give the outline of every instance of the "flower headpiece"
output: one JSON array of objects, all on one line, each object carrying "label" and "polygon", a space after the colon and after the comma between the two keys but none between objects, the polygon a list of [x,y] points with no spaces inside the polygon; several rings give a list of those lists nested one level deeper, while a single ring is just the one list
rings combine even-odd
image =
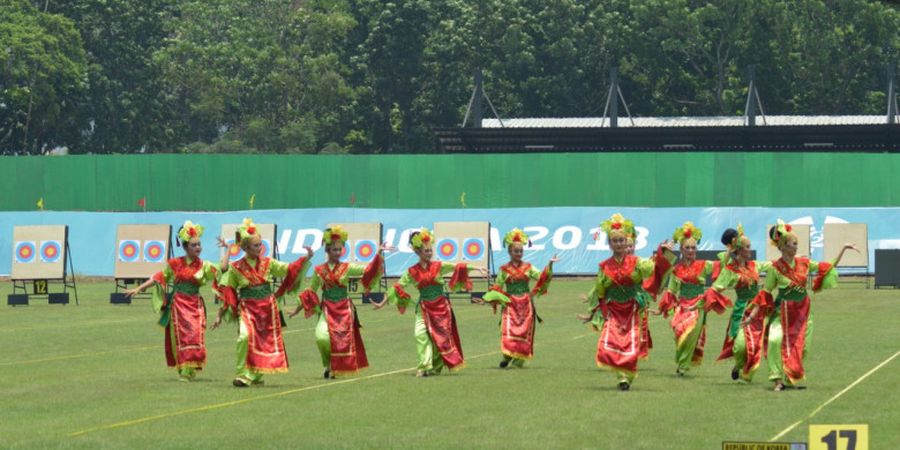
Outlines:
[{"label": "flower headpiece", "polygon": [[253,237],[260,237],[259,231],[257,227],[253,222],[251,218],[244,218],[242,224],[238,228],[236,232],[236,240],[242,244]]},{"label": "flower headpiece", "polygon": [[338,226],[332,226],[334,227],[326,228],[323,232],[323,236],[322,241],[326,246],[330,245],[335,242],[338,242],[343,245],[348,239],[348,234],[342,227]]},{"label": "flower headpiece", "polygon": [[744,241],[745,237],[743,225],[739,223],[736,230],[737,234],[732,238],[730,243],[726,246],[732,251],[736,251],[744,247]]},{"label": "flower headpiece", "polygon": [[635,235],[635,229],[632,221],[624,218],[621,214],[615,213],[608,219],[601,223],[601,230],[605,232],[609,236],[616,233],[621,234],[627,237]]},{"label": "flower headpiece", "polygon": [[673,234],[673,239],[680,244],[684,241],[688,239],[694,239],[698,244],[702,237],[702,231],[698,228],[690,221],[686,221],[681,227],[677,228]]},{"label": "flower headpiece", "polygon": [[522,231],[522,230],[518,228],[514,228],[506,234],[503,241],[505,246],[508,247],[513,244],[519,244],[523,246],[531,247],[531,242],[529,236]]},{"label": "flower headpiece", "polygon": [[793,235],[792,231],[792,227],[790,224],[786,224],[782,219],[778,219],[775,226],[773,228],[775,229],[770,231],[770,238],[773,244],[777,246],[785,237]]},{"label": "flower headpiece", "polygon": [[422,228],[418,231],[413,233],[410,238],[410,243],[412,247],[417,249],[421,248],[425,246],[432,245],[434,240],[432,231],[431,231],[426,228]]},{"label": "flower headpiece", "polygon": [[189,220],[184,222],[184,223],[177,233],[178,239],[181,242],[185,243],[189,241],[194,238],[199,238],[203,235],[204,228],[203,226],[194,224],[192,221]]}]

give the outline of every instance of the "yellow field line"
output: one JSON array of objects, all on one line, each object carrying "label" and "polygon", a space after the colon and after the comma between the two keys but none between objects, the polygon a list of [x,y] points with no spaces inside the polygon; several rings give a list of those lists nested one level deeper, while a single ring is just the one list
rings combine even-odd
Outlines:
[{"label": "yellow field line", "polygon": [[[269,394],[193,408],[126,421],[111,424],[87,429],[71,433],[69,437],[77,437],[98,431],[120,428],[144,423],[193,413],[206,411],[244,404],[256,401],[270,399],[307,391],[357,382],[416,370],[416,367],[401,369],[355,378],[335,381]],[[497,351],[473,356],[467,359],[474,359],[500,353]]]},{"label": "yellow field line", "polygon": [[792,424],[770,439],[770,442],[777,440],[804,422],[809,420],[821,411],[826,406],[831,403],[885,365],[895,358],[900,355],[900,350],[876,366],[839,392],[829,399],[820,405],[804,418]]}]

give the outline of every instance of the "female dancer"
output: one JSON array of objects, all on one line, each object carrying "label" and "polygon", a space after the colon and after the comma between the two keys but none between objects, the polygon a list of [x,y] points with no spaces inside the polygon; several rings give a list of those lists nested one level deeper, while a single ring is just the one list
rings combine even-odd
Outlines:
[{"label": "female dancer", "polygon": [[771,262],[752,260],[751,242],[744,234],[743,227],[739,224],[737,229],[727,229],[720,239],[728,251],[720,255],[723,267],[715,281],[705,294],[706,304],[725,304],[729,301],[721,294],[728,289],[734,289],[737,295],[728,323],[722,350],[717,361],[734,357],[734,365],[731,372],[731,379],[750,382],[761,361],[762,353],[761,345],[765,328],[765,316],[761,314],[753,321],[748,321],[744,327],[740,326],[747,313],[747,304],[759,293],[761,273],[768,272],[771,268]]},{"label": "female dancer", "polygon": [[[675,255],[671,253],[672,244],[668,242],[661,244],[652,259],[646,259],[626,254],[627,237],[634,234],[634,224],[618,213],[601,224],[601,229],[607,234],[608,242],[614,255],[601,263],[594,287],[585,298],[591,307],[588,315],[578,315],[584,322],[590,322],[600,333],[595,361],[598,367],[610,369],[616,374],[620,391],[628,390],[636,375],[641,343],[641,302],[646,301],[638,292],[643,281],[652,277],[659,281],[670,267]],[[651,285],[647,288],[654,293],[657,286]]]},{"label": "female dancer", "polygon": [[[169,259],[165,268],[137,287],[125,292],[126,296],[131,297],[146,290],[150,285],[155,285],[152,295],[152,305],[157,314],[160,314],[159,325],[165,328],[165,353],[168,366],[176,368],[180,381],[189,381],[195,378],[197,371],[202,370],[206,363],[205,333],[206,325],[206,311],[203,299],[199,293],[199,288],[210,282],[216,284],[217,268],[213,263],[199,259],[202,248],[200,239],[205,228],[186,220],[177,233],[177,242],[184,250],[185,256]],[[220,265],[223,270],[227,267],[227,255],[223,255]],[[219,247],[225,247],[225,241],[218,237]]]},{"label": "female dancer", "polygon": [[[452,371],[464,368],[464,359],[455,318],[449,299],[445,294],[445,283],[442,276],[452,272],[449,286],[450,290],[471,289],[471,282],[468,277],[468,272],[474,268],[464,263],[454,264],[432,261],[434,238],[430,230],[423,228],[410,234],[409,242],[419,258],[418,262],[407,270],[395,285],[389,288],[384,301],[375,305],[374,309],[379,309],[387,303],[396,305],[402,315],[408,306],[414,303],[416,308],[415,336],[418,356],[417,377],[425,377],[439,374],[445,365]],[[420,298],[414,302],[407,289],[414,286],[419,290]],[[487,269],[479,268],[483,275],[487,276]]]},{"label": "female dancer", "polygon": [[[817,274],[812,286],[814,293],[837,285],[837,272],[835,268],[848,248],[858,251],[853,243],[846,243],[834,261],[818,263],[805,257],[797,257],[798,241],[790,226],[779,219],[776,225],[770,229],[769,236],[783,255],[772,263],[772,269],[767,274],[764,287],[754,299],[752,309],[746,321],[752,321],[757,314],[769,315],[767,354],[770,381],[774,382],[773,391],[783,391],[786,386],[804,388],[798,384],[806,378],[803,362],[806,352],[806,342],[812,331],[812,319],[810,307],[810,298],[807,291],[807,276],[812,273]],[[772,292],[778,290],[778,297],[773,297]]]},{"label": "female dancer", "polygon": [[[499,366],[505,368],[511,365],[522,368],[526,360],[532,359],[535,327],[535,319],[541,321],[535,310],[533,298],[545,294],[552,278],[552,266],[559,259],[554,255],[543,271],[539,271],[530,264],[522,261],[525,245],[530,246],[530,238],[521,230],[516,228],[505,235],[504,242],[510,258],[510,262],[500,267],[500,271],[496,278],[495,283],[483,297],[483,302],[492,304],[496,310],[497,304],[502,305],[501,322],[501,351],[504,356]],[[535,288],[529,289],[529,279],[537,280]]]},{"label": "female dancer", "polygon": [[[239,319],[239,334],[236,347],[237,351],[236,377],[233,381],[233,386],[242,387],[262,384],[262,375],[268,373],[288,372],[288,360],[285,352],[282,333],[283,320],[276,299],[286,295],[296,296],[309,265],[313,250],[306,246],[307,255],[289,264],[261,255],[262,243],[259,231],[251,219],[246,218],[236,233],[236,238],[245,254],[240,260],[233,262],[220,280],[219,296],[223,301],[223,306],[219,311],[213,329],[218,327],[228,310],[230,319]],[[272,291],[272,277],[282,277],[282,283],[277,293]]]},{"label": "female dancer", "polygon": [[[351,263],[344,263],[340,261],[348,235],[340,226],[324,229],[322,242],[327,254],[327,262],[315,267],[310,286],[299,295],[300,303],[289,317],[294,317],[303,309],[307,318],[317,313],[318,317],[315,331],[316,341],[322,360],[325,379],[333,378],[337,375],[353,374],[369,366],[360,331],[360,325],[355,308],[348,294],[349,277],[361,277],[361,283],[367,293],[380,282],[384,268],[382,253],[387,247],[383,245],[367,266]],[[322,302],[316,293],[322,289]]]},{"label": "female dancer", "polygon": [[[675,359],[677,376],[684,376],[691,366],[701,365],[706,337],[706,312],[711,309],[716,309],[719,313],[724,312],[725,305],[707,304],[704,299],[704,292],[707,278],[712,275],[714,264],[710,261],[696,260],[697,247],[702,237],[702,231],[689,222],[685,222],[682,226],[676,229],[673,235],[674,240],[680,244],[681,257],[672,270],[667,288],[660,302],[657,313],[667,316],[669,311],[674,309],[674,314],[670,323],[675,335],[676,348]],[[724,296],[715,300],[727,300]]]}]

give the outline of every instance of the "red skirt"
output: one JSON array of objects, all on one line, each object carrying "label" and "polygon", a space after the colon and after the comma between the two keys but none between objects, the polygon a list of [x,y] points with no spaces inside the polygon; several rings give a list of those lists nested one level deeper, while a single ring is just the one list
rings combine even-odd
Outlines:
[{"label": "red skirt", "polygon": [[783,336],[781,345],[784,374],[792,382],[803,380],[805,376],[803,360],[810,307],[810,300],[808,296],[800,301],[783,301],[781,307],[781,317]]},{"label": "red skirt", "polygon": [[168,366],[179,368],[203,368],[206,363],[205,334],[206,324],[206,313],[202,297],[198,295],[191,295],[176,291],[171,298],[170,317],[165,332],[165,353]]},{"label": "red skirt", "polygon": [[531,297],[527,294],[509,295],[510,301],[503,311],[501,321],[501,350],[504,355],[520,359],[531,359],[533,355],[533,342],[535,327],[535,313]]},{"label": "red skirt", "polygon": [[445,295],[433,300],[420,302],[422,316],[430,336],[441,355],[444,362],[449,369],[459,368],[465,364],[455,318],[449,300]]},{"label": "red skirt", "polygon": [[246,364],[247,368],[260,373],[273,373],[288,372],[288,362],[284,347],[279,311],[274,295],[263,299],[241,299],[240,304],[240,313],[248,331],[248,348]]},{"label": "red skirt", "polygon": [[598,342],[596,361],[598,366],[632,373],[636,373],[638,360],[640,355],[641,337],[641,318],[639,304],[633,299],[626,302],[610,302],[606,303],[605,315]]},{"label": "red skirt", "polygon": [[330,362],[332,374],[343,374],[354,373],[369,366],[363,342],[361,337],[359,323],[356,319],[351,300],[347,298],[336,302],[326,300],[321,303],[323,312],[327,321],[331,350]]}]

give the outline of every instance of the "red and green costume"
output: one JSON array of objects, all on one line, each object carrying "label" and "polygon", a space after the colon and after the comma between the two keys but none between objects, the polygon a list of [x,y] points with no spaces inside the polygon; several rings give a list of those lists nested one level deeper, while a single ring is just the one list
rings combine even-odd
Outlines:
[{"label": "red and green costume", "polygon": [[[510,262],[501,267],[494,284],[484,296],[483,301],[502,305],[501,322],[501,350],[505,357],[515,365],[521,367],[525,361],[533,358],[533,345],[536,320],[540,320],[535,309],[533,298],[545,294],[552,278],[552,270],[550,266],[546,267],[543,271],[539,271],[530,264],[526,262],[516,265]],[[532,289],[528,288],[530,280],[536,280],[536,286]]]},{"label": "red and green costume", "polygon": [[[315,335],[324,368],[334,375],[353,374],[369,366],[360,330],[361,326],[354,306],[348,294],[349,281],[351,277],[361,277],[360,281],[367,294],[372,287],[377,286],[383,273],[383,259],[379,253],[368,266],[353,263],[323,264],[315,267],[310,286],[298,295],[306,317],[318,316]],[[321,289],[321,297],[317,294]]]},{"label": "red and green costume", "polygon": [[[780,381],[789,386],[796,385],[805,379],[805,371],[803,363],[813,326],[813,322],[807,288],[807,277],[811,274],[818,274],[813,281],[813,291],[817,292],[837,285],[837,273],[832,262],[817,262],[804,257],[796,257],[790,262],[779,259],[772,263],[772,269],[767,274],[764,287],[754,299],[753,303],[761,308],[760,313],[768,314],[768,330],[766,334],[767,361],[770,381]],[[777,289],[777,297],[771,294]]]},{"label": "red and green costume", "polygon": [[[452,264],[434,261],[424,267],[419,264],[410,267],[386,293],[387,301],[396,306],[401,313],[405,312],[406,308],[414,304],[416,312],[415,335],[418,357],[418,370],[431,374],[438,374],[445,365],[451,371],[461,369],[465,364],[456,321],[449,298],[445,295],[446,287],[442,276],[452,273],[449,288],[453,290],[471,289],[471,282],[468,277],[468,271],[473,268],[464,263]],[[419,300],[414,300],[408,291],[414,287],[419,291]]]},{"label": "red and green costume", "polygon": [[205,304],[199,292],[200,287],[211,282],[215,284],[217,272],[216,266],[212,263],[198,259],[190,259],[186,256],[167,260],[166,268],[150,277],[156,284],[152,297],[152,304],[156,312],[160,314],[159,325],[165,328],[165,355],[168,366],[176,368],[184,378],[193,378],[196,372],[205,366],[207,358],[205,343],[206,315]]},{"label": "red and green costume", "polygon": [[[724,304],[727,300],[721,293],[728,289],[735,289],[736,299],[730,315],[723,347],[717,359],[718,361],[734,358],[734,368],[738,373],[741,380],[749,382],[758,368],[764,352],[762,345],[764,338],[767,318],[765,314],[758,314],[750,320],[748,306],[758,293],[760,288],[760,273],[771,271],[771,263],[766,261],[750,261],[742,265],[732,259],[726,265],[705,295],[707,303],[715,303]],[[740,327],[743,320],[749,320],[746,326]]]},{"label": "red and green costume", "polygon": [[706,281],[713,274],[714,266],[712,261],[695,260],[689,264],[683,261],[676,264],[670,274],[668,286],[659,304],[659,309],[667,317],[670,310],[674,312],[670,324],[675,336],[675,358],[678,372],[683,373],[702,362],[706,337],[706,321],[707,311],[713,309],[721,313],[730,302],[723,297],[720,298],[728,303],[720,304],[706,301],[703,294],[706,288]]},{"label": "red and green costume", "polygon": [[[598,367],[609,369],[615,373],[619,382],[630,384],[636,376],[638,363],[641,353],[642,320],[641,309],[646,307],[647,297],[639,294],[644,279],[661,280],[671,266],[670,255],[664,255],[661,247],[651,259],[640,258],[633,255],[626,255],[621,260],[611,257],[600,264],[594,287],[587,296],[594,329],[600,332],[595,360]],[[652,295],[658,288],[658,282],[652,282],[644,285]]]},{"label": "red and green costume", "polygon": [[[262,256],[256,261],[246,256],[231,264],[228,271],[224,273],[220,281],[219,296],[231,311],[231,317],[239,319],[239,334],[237,342],[237,359],[236,370],[238,378],[246,382],[258,383],[263,374],[288,372],[288,359],[285,351],[282,333],[283,319],[276,300],[286,295],[294,297],[299,289],[309,265],[306,257],[302,257],[290,264]],[[282,277],[282,283],[277,293],[272,290],[272,277]]]}]

